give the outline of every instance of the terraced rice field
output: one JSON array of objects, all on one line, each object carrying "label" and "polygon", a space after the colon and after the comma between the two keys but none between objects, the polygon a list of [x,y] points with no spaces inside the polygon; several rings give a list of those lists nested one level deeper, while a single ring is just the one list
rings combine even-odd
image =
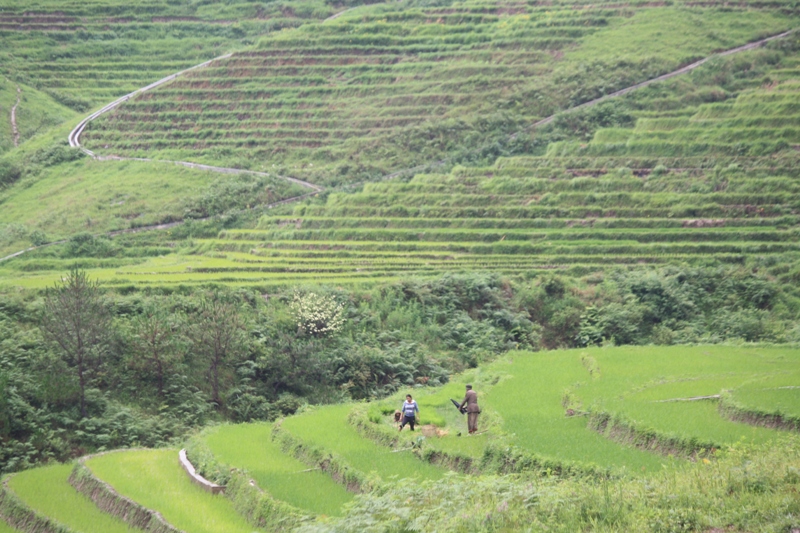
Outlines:
[{"label": "terraced rice field", "polygon": [[258,36],[280,28],[296,26],[306,21],[328,16],[344,8],[331,3],[308,1],[297,2],[295,9],[241,1],[224,4],[170,3],[156,0],[132,3],[115,0],[97,0],[86,2],[43,0],[26,1],[12,0],[0,5],[0,39],[4,44],[0,72],[42,90],[67,106],[83,111],[102,105],[169,75],[245,45]]},{"label": "terraced rice field", "polygon": [[[599,60],[591,36],[605,41],[619,39],[630,17],[644,28],[658,21],[669,26],[669,37],[647,50],[607,50],[619,56],[662,52],[656,75],[739,40],[746,42],[786,24],[769,13],[751,10],[747,17],[720,11],[706,17],[695,32],[674,21],[692,19],[691,9],[654,8],[648,4],[633,6],[610,3],[555,2],[546,6],[514,1],[492,2],[475,0],[444,7],[395,7],[389,4],[360,9],[329,22],[308,25],[261,40],[255,50],[244,51],[133,100],[91,124],[85,135],[85,145],[93,151],[128,156],[154,155],[206,160],[253,160],[263,165],[287,163],[296,174],[312,174],[330,183],[349,181],[363,169],[396,170],[398,166],[428,162],[459,145],[461,137],[481,135],[487,126],[478,123],[490,116],[509,133],[584,98],[583,88],[552,79],[569,76],[559,70],[561,63]],[[327,174],[314,171],[313,166],[331,168]]]},{"label": "terraced rice field", "polygon": [[375,473],[383,480],[411,478],[428,479],[438,479],[444,475],[445,470],[420,461],[408,453],[394,453],[390,450],[363,438],[359,434],[346,420],[352,405],[341,405],[321,407],[310,412],[288,418],[282,423],[285,429],[303,442],[329,451],[344,459],[350,466],[366,474]]},{"label": "terraced rice field", "polygon": [[[13,476],[9,482],[10,488],[33,510],[78,533],[131,533],[137,530],[101,511],[87,498],[77,492],[67,481],[73,467],[71,464],[61,464],[25,471]],[[0,532],[6,524],[0,520]],[[9,527],[8,531],[15,531]]]},{"label": "terraced rice field", "polygon": [[548,155],[559,157],[572,155],[606,157],[637,157],[657,155],[681,158],[702,155],[709,157],[742,157],[745,161],[799,145],[800,131],[796,126],[800,111],[800,80],[783,69],[774,73],[774,79],[758,89],[743,92],[731,101],[701,105],[693,113],[677,117],[669,113],[651,113],[649,118],[639,119],[634,129],[600,129],[589,144],[557,143],[549,146]]},{"label": "terraced rice field", "polygon": [[[498,439],[546,459],[640,472],[657,472],[665,465],[680,466],[680,461],[612,439],[589,428],[583,413],[604,413],[621,417],[643,434],[649,432],[706,447],[722,447],[741,442],[760,443],[774,441],[782,432],[731,421],[719,412],[717,395],[727,390],[748,407],[765,413],[774,412],[780,400],[796,407],[799,396],[797,389],[800,352],[795,349],[779,347],[742,348],[715,346],[692,347],[618,347],[532,353],[514,351],[506,357],[467,375],[440,390],[416,392],[416,397],[423,411],[434,410],[444,421],[445,437],[427,439],[425,446],[478,458],[487,444]],[[477,437],[458,437],[466,424],[465,418],[458,415],[449,400],[463,398],[463,382],[474,382],[483,411],[478,429],[489,432]],[[786,393],[777,398],[763,384],[794,383],[794,388],[776,389]],[[703,396],[713,396],[702,400],[686,400]],[[576,416],[568,416],[567,409],[575,411]]]},{"label": "terraced rice field", "polygon": [[796,375],[788,374],[787,375],[769,376],[747,382],[733,392],[732,397],[736,402],[750,408],[764,412],[771,412],[796,418],[800,418],[800,386]]},{"label": "terraced rice field", "polygon": [[[403,277],[436,275],[448,271],[491,270],[514,276],[531,276],[556,270],[576,276],[617,267],[636,268],[678,263],[699,265],[744,264],[757,260],[782,281],[789,280],[800,253],[798,238],[798,135],[794,123],[800,123],[799,83],[793,75],[796,55],[789,54],[765,74],[770,83],[744,78],[736,97],[722,102],[675,106],[673,90],[652,86],[640,94],[632,93],[635,120],[629,128],[600,128],[588,142],[552,142],[544,154],[501,157],[489,166],[457,166],[448,172],[417,174],[412,178],[368,183],[352,192],[330,192],[324,200],[283,208],[279,215],[266,215],[249,227],[226,229],[213,238],[196,238],[177,255],[143,261],[139,265],[97,270],[92,274],[109,285],[132,286],[216,283],[270,287],[307,279],[330,284],[379,283]],[[22,263],[7,276],[8,281],[31,287],[47,286],[68,267],[52,263],[52,270],[27,268]],[[715,73],[713,65],[701,77]]]},{"label": "terraced rice field", "polygon": [[117,492],[132,499],[150,509],[159,511],[167,522],[181,530],[202,533],[251,533],[254,529],[235,510],[230,501],[220,497],[216,497],[192,484],[177,460],[177,449],[160,449],[115,452],[90,459],[86,463],[96,476],[114,487]]},{"label": "terraced rice field", "polygon": [[307,465],[283,453],[278,445],[271,438],[272,424],[242,424],[222,426],[210,433],[205,440],[216,459],[222,463],[246,470],[261,488],[276,498],[315,515],[341,515],[342,505],[352,499],[353,495],[337,484],[325,473],[309,469]]},{"label": "terraced rice field", "polygon": [[[731,347],[727,346],[660,347],[650,346],[585,349],[543,352],[513,352],[490,364],[468,372],[442,388],[414,391],[421,408],[421,423],[434,424],[446,433],[421,439],[421,447],[480,458],[487,445],[512,446],[554,463],[591,466],[645,476],[686,465],[685,460],[665,456],[663,448],[639,449],[628,440],[620,442],[613,434],[591,430],[583,413],[607,413],[622,418],[640,433],[681,440],[694,446],[724,447],[738,443],[774,443],[783,432],[730,421],[717,408],[717,398],[695,399],[728,391],[749,408],[771,413],[779,409],[790,412],[797,407],[800,352],[795,348],[768,346]],[[176,449],[120,451],[90,458],[86,464],[96,476],[111,484],[121,494],[162,513],[167,521],[186,532],[253,531],[227,498],[210,495],[192,484],[178,464]],[[422,432],[403,432],[395,449],[379,445],[362,435],[347,419],[353,409],[388,415],[375,421],[389,434],[397,435],[389,415],[403,391],[396,397],[366,405],[351,404],[319,407],[282,420],[282,429],[297,439],[343,461],[361,473],[377,475],[383,482],[406,478],[441,479],[446,470],[425,462],[405,449],[413,442],[419,443]],[[218,461],[245,470],[273,496],[317,515],[338,516],[352,495],[321,471],[308,471],[309,466],[285,455],[271,438],[271,423],[218,426],[203,437]],[[66,483],[72,466],[68,464],[40,468],[13,475],[9,486],[22,500],[42,514],[80,533],[130,531],[125,524],[103,513]],[[466,422],[451,406],[449,398],[461,399],[464,381],[475,383],[483,413],[479,420],[480,436],[459,436]],[[778,398],[773,391],[789,391]]]}]

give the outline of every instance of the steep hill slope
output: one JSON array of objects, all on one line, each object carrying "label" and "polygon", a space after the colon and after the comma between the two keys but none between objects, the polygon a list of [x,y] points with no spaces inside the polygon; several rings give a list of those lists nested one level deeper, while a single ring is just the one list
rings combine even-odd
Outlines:
[{"label": "steep hill slope", "polygon": [[[261,40],[255,50],[240,53],[142,96],[91,124],[85,136],[87,147],[102,154],[222,161],[266,169],[277,167],[330,184],[371,177],[434,160],[454,151],[477,149],[555,112],[668,71],[711,53],[790,28],[790,20],[768,10],[725,11],[684,6],[666,8],[570,3],[542,6],[505,2],[467,2],[445,7],[414,8],[391,4],[362,9],[325,23],[308,25]],[[654,24],[663,30],[653,33]]]},{"label": "steep hill slope", "polygon": [[55,126],[75,116],[74,111],[58,103],[51,97],[26,85],[10,81],[9,79],[0,79],[0,113],[3,117],[0,121],[0,154],[7,152],[37,134],[42,133]]},{"label": "steep hill slope", "polygon": [[7,0],[0,5],[0,36],[5,44],[0,54],[0,73],[43,90],[62,103],[79,111],[86,111],[175,72],[253,42],[258,36],[281,28],[297,26],[309,20],[324,18],[344,9],[343,5],[315,0],[261,3],[242,1],[209,4],[201,1],[179,2],[150,1],[133,3],[116,0],[96,0],[89,2],[67,2],[52,0],[17,1]]}]

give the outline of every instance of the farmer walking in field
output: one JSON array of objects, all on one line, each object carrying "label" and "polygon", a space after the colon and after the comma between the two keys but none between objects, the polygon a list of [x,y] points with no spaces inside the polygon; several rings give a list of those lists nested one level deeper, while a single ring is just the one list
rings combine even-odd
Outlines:
[{"label": "farmer walking in field", "polygon": [[408,394],[405,401],[402,406],[401,410],[403,415],[403,420],[399,427],[400,432],[406,424],[409,424],[411,431],[414,431],[416,420],[416,414],[420,412],[416,401],[413,400],[412,396]]},{"label": "farmer walking in field", "polygon": [[477,432],[477,421],[480,410],[477,400],[477,393],[472,389],[472,385],[468,384],[466,386],[466,395],[459,408],[462,409],[466,406],[468,421],[468,428],[469,434],[473,434]]}]

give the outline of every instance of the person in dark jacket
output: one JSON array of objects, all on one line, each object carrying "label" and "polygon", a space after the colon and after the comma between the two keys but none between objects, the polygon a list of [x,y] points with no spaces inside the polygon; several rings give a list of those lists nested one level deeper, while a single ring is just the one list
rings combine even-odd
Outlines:
[{"label": "person in dark jacket", "polygon": [[473,434],[477,432],[477,421],[480,410],[477,400],[477,393],[473,390],[471,384],[466,384],[466,394],[464,399],[459,408],[462,409],[466,406],[468,421],[468,428],[469,434]]},{"label": "person in dark jacket", "polygon": [[403,420],[399,427],[400,432],[406,424],[410,424],[411,431],[414,431],[416,420],[416,416],[419,412],[417,402],[413,400],[411,394],[406,395],[406,399],[401,408],[403,416]]}]

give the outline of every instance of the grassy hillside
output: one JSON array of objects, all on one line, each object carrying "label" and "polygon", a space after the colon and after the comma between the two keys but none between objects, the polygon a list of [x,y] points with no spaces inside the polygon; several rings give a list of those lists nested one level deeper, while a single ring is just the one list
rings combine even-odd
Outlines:
[{"label": "grassy hillside", "polygon": [[791,19],[763,9],[719,10],[681,6],[665,7],[573,4],[568,2],[545,6],[474,1],[443,7],[418,7],[390,4],[361,9],[332,21],[307,25],[260,40],[256,49],[243,52],[136,99],[90,125],[86,135],[87,146],[99,153],[217,161],[263,169],[277,168],[326,183],[340,183],[377,176],[492,143],[551,113],[669,71],[719,49],[730,48],[791,27]]},{"label": "grassy hillside", "polygon": [[89,2],[67,2],[48,0],[25,1],[11,0],[0,5],[0,34],[5,45],[0,54],[3,74],[45,92],[66,106],[85,112],[173,73],[251,43],[259,36],[274,30],[299,25],[309,20],[324,18],[342,10],[344,6],[318,0],[260,3],[241,1],[212,4],[198,1],[175,3],[152,1],[133,4],[116,0],[100,0]]},{"label": "grassy hillside", "polygon": [[[75,111],[57,102],[50,96],[29,86],[6,79],[0,79],[0,112],[3,116],[0,125],[0,154],[10,150],[34,136],[77,116]],[[14,109],[14,122],[17,128],[15,136],[12,126],[11,117],[11,110]]]},{"label": "grassy hillside", "polygon": [[[226,231],[209,231],[189,243],[163,235],[160,240],[189,254],[147,262],[141,271],[97,270],[96,276],[109,284],[142,286],[224,282],[267,287],[312,278],[338,283],[376,283],[409,276],[430,276],[453,270],[491,270],[514,276],[535,276],[558,269],[577,276],[618,267],[629,269],[668,264],[715,265],[735,264],[760,265],[786,283],[792,279],[797,251],[796,159],[793,103],[796,99],[797,36],[791,36],[757,50],[714,59],[693,72],[648,87],[606,103],[564,115],[533,133],[523,147],[506,146],[479,152],[452,169],[330,192],[316,201],[273,212],[268,216],[229,223]],[[51,274],[39,269],[36,280],[11,275],[11,282],[36,287],[57,278],[67,265],[53,261]],[[563,56],[576,58],[571,68],[589,62],[588,49],[576,48]],[[628,19],[625,27],[651,24],[648,12]],[[525,155],[495,157],[506,150],[523,151]]]},{"label": "grassy hillside", "polygon": [[0,192],[0,256],[29,246],[63,239],[82,233],[101,234],[188,219],[197,219],[306,194],[310,190],[279,178],[244,174],[225,174],[182,167],[167,163],[152,164],[135,161],[96,161],[86,157],[70,163],[44,169],[37,175],[28,177],[18,186]]}]

